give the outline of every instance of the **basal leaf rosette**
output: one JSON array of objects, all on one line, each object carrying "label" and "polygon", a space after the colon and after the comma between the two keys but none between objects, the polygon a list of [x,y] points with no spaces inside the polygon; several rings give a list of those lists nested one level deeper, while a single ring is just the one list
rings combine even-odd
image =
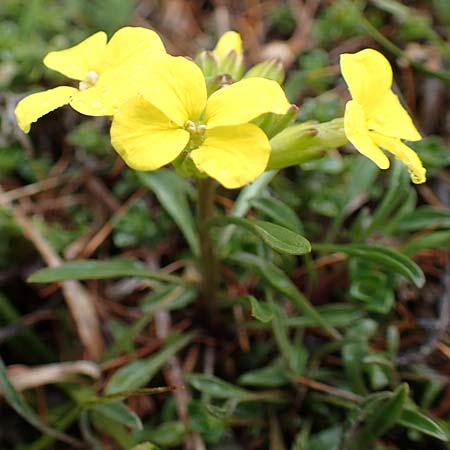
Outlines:
[{"label": "basal leaf rosette", "polygon": [[67,86],[62,86],[28,96],[17,105],[16,115],[19,126],[24,132],[29,132],[31,124],[36,122],[39,118],[57,108],[67,104],[82,114],[93,116],[113,115],[124,101],[137,94],[138,79],[143,70],[146,59],[153,55],[165,53],[165,48],[160,38],[154,31],[139,27],[124,27],[116,32],[107,43],[107,34],[101,31],[94,34],[75,46],[65,50],[50,52],[44,59],[44,64],[49,68],[55,70],[72,79],[79,81],[78,88]]},{"label": "basal leaf rosette", "polygon": [[370,159],[381,169],[387,169],[390,165],[390,161],[380,148],[386,149],[407,166],[413,183],[422,183],[426,181],[426,171],[418,155],[409,147],[403,143],[402,139],[410,141],[419,141],[421,137],[409,115],[391,89],[393,78],[392,69],[387,59],[378,51],[371,49],[366,49],[354,54],[342,54],[340,60],[341,71],[353,98],[346,105],[344,120],[345,135],[358,151]]},{"label": "basal leaf rosette", "polygon": [[141,171],[155,170],[173,161],[182,154],[191,159],[199,171],[217,180],[227,188],[238,188],[256,179],[266,169],[271,149],[268,138],[260,128],[247,122],[266,112],[285,115],[290,105],[281,87],[277,82],[261,78],[252,78],[240,81],[216,91],[208,99],[205,78],[197,65],[185,58],[163,55],[153,59],[150,65],[147,79],[140,89],[141,95],[125,102],[114,117],[111,129],[112,145],[131,168]]}]

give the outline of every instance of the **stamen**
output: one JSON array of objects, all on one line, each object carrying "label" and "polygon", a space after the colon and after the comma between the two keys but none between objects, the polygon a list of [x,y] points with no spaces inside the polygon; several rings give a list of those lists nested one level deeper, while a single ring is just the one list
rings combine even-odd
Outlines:
[{"label": "stamen", "polygon": [[85,79],[79,83],[79,89],[81,90],[85,90],[95,85],[99,77],[98,73],[94,71],[89,71],[86,75]]}]

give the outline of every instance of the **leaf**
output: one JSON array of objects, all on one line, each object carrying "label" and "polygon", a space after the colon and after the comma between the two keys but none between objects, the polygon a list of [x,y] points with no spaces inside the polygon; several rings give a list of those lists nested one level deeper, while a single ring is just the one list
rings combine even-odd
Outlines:
[{"label": "leaf", "polygon": [[187,335],[183,336],[173,336],[172,339],[168,339],[164,347],[152,356],[134,361],[123,366],[115,372],[106,387],[105,394],[112,394],[124,391],[134,390],[146,385],[159,371],[166,363],[168,359],[172,357],[192,340],[193,335]]},{"label": "leaf", "polygon": [[229,260],[239,265],[245,266],[257,271],[272,287],[289,298],[299,311],[322,327],[329,335],[335,339],[340,339],[340,333],[331,326],[317,311],[309,302],[308,299],[301,294],[285,273],[271,263],[263,259],[249,253],[239,252],[229,257]]},{"label": "leaf", "polygon": [[[235,217],[243,217],[249,210],[251,206],[250,200],[256,198],[266,186],[267,186],[277,173],[276,169],[271,171],[267,171],[262,174],[252,183],[244,187],[240,192],[236,200],[230,213],[230,216]],[[223,247],[228,243],[231,238],[236,226],[230,225],[223,230],[219,243],[219,248]]]},{"label": "leaf", "polygon": [[399,229],[403,231],[420,231],[427,227],[440,228],[450,228],[450,211],[445,209],[440,209],[429,206],[421,206],[403,217],[402,221],[399,225]]},{"label": "leaf", "polygon": [[440,426],[434,421],[421,412],[409,409],[404,409],[399,420],[398,419],[398,424],[410,429],[412,429],[433,437],[442,441],[448,442],[448,438],[446,434]]},{"label": "leaf", "polygon": [[165,449],[183,445],[187,432],[186,427],[181,421],[167,421],[167,419],[161,424],[151,428],[147,425],[142,432],[134,433],[138,441],[143,439],[152,441],[156,445],[160,446]]},{"label": "leaf", "polygon": [[419,266],[412,261],[405,255],[395,250],[381,246],[361,244],[347,244],[343,245],[325,244],[313,244],[313,249],[322,252],[339,252],[358,257],[367,259],[392,270],[402,275],[411,281],[418,287],[422,287],[426,281],[423,273]]},{"label": "leaf", "polygon": [[299,234],[279,225],[264,221],[222,216],[210,219],[207,223],[208,227],[220,225],[224,225],[233,224],[242,227],[256,235],[264,241],[271,248],[281,253],[296,255],[301,255],[311,252],[311,246],[309,241]]},{"label": "leaf", "polygon": [[[335,327],[345,327],[354,323],[362,317],[362,313],[356,309],[354,304],[348,303],[334,303],[332,304],[327,304],[316,308],[317,312],[331,325]],[[306,316],[299,316],[297,317],[291,317],[287,318],[287,324],[291,327],[312,327],[320,325],[317,322]]]},{"label": "leaf", "polygon": [[8,378],[6,368],[1,357],[0,358],[0,392],[10,406],[24,419],[34,427],[39,430],[44,434],[51,436],[77,448],[79,448],[79,442],[71,437],[56,430],[43,423],[36,413],[29,406],[16,391]]},{"label": "leaf", "polygon": [[295,212],[287,205],[283,202],[273,197],[260,197],[251,200],[250,203],[255,209],[269,217],[276,223],[298,233],[303,233],[303,225]]},{"label": "leaf", "polygon": [[429,249],[440,248],[447,249],[450,245],[450,230],[442,230],[423,235],[416,238],[407,243],[403,248],[403,252],[408,255],[413,255],[417,253],[422,250]]},{"label": "leaf", "polygon": [[371,444],[375,442],[377,438],[381,436],[394,426],[401,416],[403,408],[407,399],[409,389],[407,384],[402,384],[393,394],[391,398],[387,399],[380,407],[374,410],[372,414],[368,415],[362,430],[357,433],[357,435],[350,446],[350,450],[364,450],[370,447]]},{"label": "leaf", "polygon": [[258,369],[242,374],[239,378],[239,383],[250,386],[261,387],[278,387],[283,386],[289,383],[290,379],[284,366],[278,364]]},{"label": "leaf", "polygon": [[251,304],[252,314],[253,317],[261,322],[266,323],[270,322],[273,316],[271,308],[267,305],[259,301],[253,296],[247,296],[247,298]]},{"label": "leaf", "polygon": [[221,399],[232,400],[238,403],[243,402],[255,401],[257,402],[264,401],[276,403],[284,403],[286,399],[281,392],[275,391],[264,391],[254,392],[240,388],[213,375],[196,373],[185,374],[186,381],[194,388],[203,393],[215,398]]},{"label": "leaf", "polygon": [[138,277],[151,279],[157,281],[179,284],[184,282],[178,277],[148,270],[147,268],[137,261],[118,258],[109,260],[104,261],[98,260],[80,260],[67,262],[57,267],[49,267],[38,271],[31,275],[27,281],[33,283],[45,283],[62,281],[67,280],[85,280],[130,277]]},{"label": "leaf", "polygon": [[233,399],[237,401],[243,401],[253,398],[254,393],[245,390],[223,380],[213,375],[193,373],[185,375],[186,381],[194,388],[201,392],[209,395],[215,398],[224,399]]},{"label": "leaf", "polygon": [[142,423],[139,417],[125,405],[119,401],[113,401],[115,402],[103,403],[95,404],[90,408],[98,413],[123,425],[133,429],[141,430],[143,427]]},{"label": "leaf", "polygon": [[162,206],[172,218],[182,232],[192,251],[195,255],[199,255],[199,244],[193,216],[188,201],[187,193],[189,188],[188,183],[170,170],[166,169],[161,169],[157,171],[147,172],[137,172],[137,175],[142,184],[152,190],[155,194]]}]

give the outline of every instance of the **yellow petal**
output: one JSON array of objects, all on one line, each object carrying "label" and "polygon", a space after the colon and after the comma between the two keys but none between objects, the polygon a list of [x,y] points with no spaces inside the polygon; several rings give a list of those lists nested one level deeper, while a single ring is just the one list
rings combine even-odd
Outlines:
[{"label": "yellow petal", "polygon": [[225,58],[230,52],[234,50],[239,57],[242,53],[242,42],[240,34],[234,31],[228,31],[221,36],[215,48],[214,47],[214,52],[219,61]]},{"label": "yellow petal", "polygon": [[136,97],[126,102],[114,117],[111,129],[111,141],[114,148],[124,160],[128,166],[136,170],[155,170],[171,162],[183,151],[189,140],[190,136],[187,131],[178,127],[164,114],[141,97]]},{"label": "yellow petal", "polygon": [[150,60],[154,62],[149,63],[148,77],[142,84],[140,92],[146,99],[165,114],[178,125],[183,126],[187,120],[198,121],[205,108],[207,95],[206,85],[205,80],[200,68],[194,63],[183,57],[175,57],[168,55],[163,55]]},{"label": "yellow petal", "polygon": [[400,102],[397,96],[390,90],[386,95],[382,96],[376,106],[369,111],[365,110],[369,129],[388,136],[414,141],[420,140],[421,136],[414,125],[411,118]]},{"label": "yellow petal", "polygon": [[270,153],[270,145],[267,137],[259,128],[251,124],[244,124],[239,126],[229,127],[219,127],[207,131],[205,140],[199,148],[191,151],[190,155],[197,167],[229,189],[240,187],[255,180],[266,169]]},{"label": "yellow petal", "polygon": [[388,93],[391,87],[393,78],[392,69],[387,59],[378,51],[371,49],[366,49],[353,54],[342,54],[340,57],[340,65],[342,74],[347,84],[353,99],[362,105],[365,111],[376,105],[381,97]]},{"label": "yellow petal", "polygon": [[91,116],[110,116],[115,114],[123,103],[137,95],[139,91],[138,84],[138,80],[142,73],[139,69],[133,70],[134,66],[132,61],[140,59],[139,57],[129,59],[129,63],[121,65],[116,68],[112,68],[101,73],[95,85],[87,89],[78,91],[71,100],[70,104],[74,109],[83,114]]},{"label": "yellow petal", "polygon": [[257,77],[242,80],[221,89],[212,94],[207,103],[206,112],[206,122],[208,127],[212,127],[234,125],[246,123],[264,113],[271,112],[277,114],[285,114],[290,105],[283,90],[279,84],[275,81]]},{"label": "yellow petal", "polygon": [[129,59],[140,54],[143,59],[154,53],[165,53],[165,48],[159,36],[153,31],[149,29],[140,27],[124,27],[117,31],[111,38],[107,45],[101,71],[105,70],[109,68],[116,67],[122,64]]},{"label": "yellow petal", "polygon": [[375,132],[370,132],[371,136],[376,144],[394,154],[396,158],[402,161],[408,168],[413,183],[420,184],[426,182],[426,169],[424,168],[420,159],[416,152],[401,142],[399,139],[385,136]]},{"label": "yellow petal", "polygon": [[29,132],[31,124],[37,121],[41,117],[57,108],[69,103],[70,99],[77,91],[74,87],[61,86],[56,88],[30,95],[19,102],[15,110],[17,121],[19,126],[25,133]]},{"label": "yellow petal", "polygon": [[61,73],[70,78],[82,81],[90,71],[98,72],[100,64],[103,58],[106,46],[107,37],[104,32],[97,32],[80,43],[68,49],[59,51],[50,52],[44,59],[44,64],[48,67]]},{"label": "yellow petal", "polygon": [[375,144],[369,134],[366,123],[366,119],[362,107],[355,101],[349,101],[346,105],[344,120],[344,126],[345,134],[348,139],[360,153],[372,160],[376,165],[382,169],[387,169],[390,165],[389,159],[387,157]]}]

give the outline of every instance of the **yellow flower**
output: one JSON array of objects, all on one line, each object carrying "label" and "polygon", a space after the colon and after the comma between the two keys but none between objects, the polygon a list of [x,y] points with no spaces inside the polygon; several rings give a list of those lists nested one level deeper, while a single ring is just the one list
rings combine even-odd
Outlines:
[{"label": "yellow flower", "polygon": [[340,60],[341,71],[353,98],[346,105],[344,120],[345,133],[350,142],[355,146],[357,150],[370,159],[381,169],[387,169],[390,165],[389,160],[380,147],[392,153],[407,166],[413,183],[422,183],[426,181],[426,172],[418,155],[400,140],[416,141],[422,139],[407,112],[402,106],[398,98],[391,90],[393,76],[390,64],[382,54],[372,49],[366,49],[354,54],[342,54]]},{"label": "yellow flower", "polygon": [[136,83],[142,64],[149,55],[165,53],[164,45],[157,34],[151,30],[139,27],[126,27],[117,31],[107,44],[107,35],[103,32],[98,32],[73,47],[65,50],[50,52],[44,59],[44,64],[48,67],[61,73],[72,79],[79,81],[78,89],[70,86],[62,86],[28,96],[17,105],[16,115],[19,126],[24,132],[28,132],[32,123],[51,111],[66,104],[70,104],[74,109],[83,114],[94,116],[111,115],[116,111],[119,105],[137,93]]},{"label": "yellow flower", "polygon": [[240,34],[234,31],[228,31],[221,36],[216,46],[213,51],[219,62],[223,61],[232,51],[235,51],[238,58],[242,56],[242,42]]},{"label": "yellow flower", "polygon": [[198,66],[184,58],[165,55],[154,59],[151,65],[147,82],[141,86],[141,94],[123,104],[114,117],[111,130],[111,140],[114,147],[129,166],[136,170],[155,170],[173,161],[182,153],[191,158],[197,168],[217,180],[226,188],[236,188],[251,182],[265,170],[270,154],[270,145],[267,137],[258,127],[247,122],[264,113],[286,114],[289,104],[281,86],[274,81],[258,78],[243,80],[216,91],[208,99],[204,76]]}]

